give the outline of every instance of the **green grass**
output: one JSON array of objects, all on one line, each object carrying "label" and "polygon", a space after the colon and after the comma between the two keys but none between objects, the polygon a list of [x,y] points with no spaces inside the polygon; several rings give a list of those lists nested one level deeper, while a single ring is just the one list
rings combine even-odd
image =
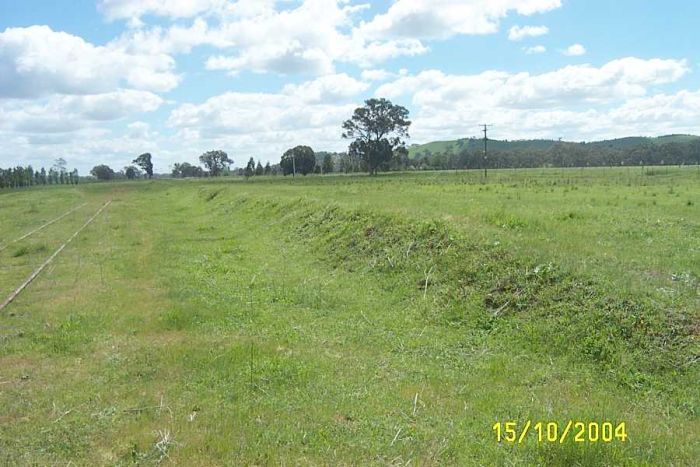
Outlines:
[{"label": "green grass", "polygon": [[[697,205],[700,177],[693,169],[660,169],[654,176],[623,170],[495,171],[486,182],[475,173],[400,174],[376,177],[311,177],[295,180],[272,178],[253,181],[185,181],[106,184],[0,194],[1,242],[13,239],[85,200],[90,204],[62,221],[0,253],[0,291],[3,298],[108,199],[115,200],[0,317],[0,463],[5,464],[229,464],[416,464],[497,465],[516,463],[560,465],[693,465],[698,457],[698,262],[700,216]],[[491,428],[496,421],[625,420],[630,440],[605,444],[537,444],[532,437],[519,447],[495,442]]]}]

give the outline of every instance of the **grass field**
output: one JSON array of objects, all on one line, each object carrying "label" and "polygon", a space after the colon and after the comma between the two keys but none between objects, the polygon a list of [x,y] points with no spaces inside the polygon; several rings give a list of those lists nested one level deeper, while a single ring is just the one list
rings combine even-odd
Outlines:
[{"label": "grass field", "polygon": [[[496,170],[485,181],[480,172],[458,172],[240,180],[191,180],[96,184],[0,192],[0,301],[4,298],[109,199],[113,201],[0,316],[0,465],[50,464],[305,465],[369,464],[414,465],[695,465],[700,457],[700,372],[698,368],[700,324],[700,173],[695,168]],[[521,444],[496,441],[492,425],[508,421],[607,421],[627,423],[627,441],[539,443],[531,432]],[[82,203],[78,210],[22,241],[12,241]]]}]

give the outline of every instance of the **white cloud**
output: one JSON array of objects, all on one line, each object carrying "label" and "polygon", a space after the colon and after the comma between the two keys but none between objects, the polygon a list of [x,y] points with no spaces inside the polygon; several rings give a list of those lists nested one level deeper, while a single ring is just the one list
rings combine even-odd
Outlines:
[{"label": "white cloud", "polygon": [[101,0],[98,7],[101,12],[110,20],[121,19],[137,19],[145,15],[165,16],[176,18],[185,18],[190,17],[223,7],[226,1],[222,0]]},{"label": "white cloud", "polygon": [[343,73],[323,76],[314,80],[297,85],[291,84],[284,86],[282,93],[286,95],[295,97],[309,103],[334,103],[346,100],[367,90],[370,85]]},{"label": "white cloud", "polygon": [[[310,104],[299,98],[285,94],[229,92],[209,99],[201,104],[184,104],[173,110],[168,120],[169,126],[183,130],[189,130],[189,135],[197,139],[260,138],[272,140],[281,135],[286,135],[285,139],[301,132],[332,127],[338,138],[340,134],[342,121],[349,116],[354,108],[353,104]],[[313,139],[306,142],[312,144]],[[298,135],[299,140],[304,139]]]},{"label": "white cloud", "polygon": [[47,98],[32,100],[0,100],[0,113],[3,117],[0,123],[0,129],[22,133],[54,133],[71,132],[97,125],[103,122],[117,120],[135,114],[154,111],[164,102],[161,97],[147,91],[129,90],[120,90],[106,93],[90,95],[74,95],[52,96]]},{"label": "white cloud", "polygon": [[148,28],[139,28],[126,31],[116,39],[110,42],[110,46],[117,48],[131,54],[166,55],[185,53],[189,53],[193,47],[207,44],[223,46],[232,45],[224,43],[217,43],[210,35],[210,29],[206,21],[201,18],[196,18],[190,26],[185,27],[176,24],[167,28],[159,26]]},{"label": "white cloud", "polygon": [[[379,87],[374,94],[394,99],[411,99],[414,121],[411,134],[423,141],[464,136],[464,132],[483,121],[497,123],[503,137],[561,136],[576,137],[595,134],[605,128],[598,124],[606,118],[616,118],[628,102],[637,102],[632,106],[635,111],[641,109],[639,102],[649,102],[654,97],[646,97],[653,87],[676,81],[688,72],[686,61],[653,59],[624,58],[612,61],[600,67],[588,65],[569,66],[550,72],[536,75],[495,71],[488,71],[474,75],[448,75],[438,70],[425,71],[416,75],[402,77]],[[692,110],[692,99],[687,96],[679,106],[694,114],[700,113],[700,109]],[[620,109],[616,115],[611,111],[616,105]],[[669,104],[659,107],[667,109],[674,107]]]},{"label": "white cloud", "polygon": [[286,75],[291,74],[319,74],[330,73],[334,71],[333,63],[330,57],[321,50],[305,48],[298,44],[283,44],[279,43],[247,49],[235,56],[214,56],[209,58],[206,63],[206,69],[211,70],[225,70],[234,75],[243,70],[248,70],[260,73],[273,72]]},{"label": "white cloud", "polygon": [[395,74],[383,69],[364,69],[361,74],[362,79],[366,81],[379,81],[377,82],[385,81],[396,76]]},{"label": "white cloud", "polygon": [[207,59],[206,69],[226,71],[233,75],[243,71],[263,73],[324,75],[334,73],[336,63],[340,62],[369,67],[395,57],[420,55],[429,52],[422,39],[446,38],[456,34],[479,34],[496,32],[499,19],[511,13],[526,15],[558,8],[561,0],[472,0],[468,1],[444,0],[401,0],[393,4],[385,14],[376,15],[371,21],[358,23],[357,13],[368,8],[367,4],[354,4],[347,0],[304,0],[281,7],[273,0],[226,2],[211,0],[199,0],[184,8],[177,7],[183,0],[157,1],[112,0],[103,2],[102,9],[109,18],[136,18],[148,14],[176,17],[198,16],[191,26],[174,25],[169,28],[155,27],[132,30],[122,36],[117,44],[129,50],[147,50],[151,53],[187,53],[194,46],[208,45],[222,50]]},{"label": "white cloud", "polygon": [[581,56],[585,54],[586,54],[586,50],[584,46],[580,44],[573,44],[563,51],[563,54],[569,56]]},{"label": "white cloud", "polygon": [[418,55],[426,52],[427,48],[416,39],[384,40],[369,40],[352,27],[354,14],[365,7],[348,5],[346,1],[305,0],[298,7],[279,11],[272,8],[248,11],[244,17],[236,12],[223,16],[220,25],[208,31],[208,42],[215,47],[235,50],[235,55],[219,54],[209,58],[206,65],[209,70],[225,70],[233,74],[246,70],[284,74],[313,74],[320,75],[334,73],[334,62],[347,62],[367,66],[393,57]]},{"label": "white cloud", "polygon": [[538,37],[549,33],[549,29],[545,26],[514,26],[510,28],[508,35],[508,39],[514,41],[519,41],[527,37]]},{"label": "white cloud", "polygon": [[113,91],[125,85],[138,89],[158,92],[171,90],[178,85],[179,77],[173,72],[174,60],[166,54],[133,54],[117,47],[92,45],[81,38],[64,32],[56,32],[46,26],[32,26],[27,28],[9,28],[0,34],[0,97],[32,98],[53,94],[94,94]]},{"label": "white cloud", "polygon": [[421,103],[434,101],[446,104],[458,98],[489,103],[489,107],[498,106],[535,106],[568,105],[580,102],[599,102],[645,95],[648,86],[670,83],[678,80],[689,71],[686,60],[642,59],[629,57],[612,61],[598,68],[588,65],[567,66],[556,71],[534,75],[525,72],[511,73],[496,71],[487,71],[477,75],[447,75],[437,70],[425,71],[417,75],[403,77],[379,87],[376,95],[397,96],[413,93],[414,102]]},{"label": "white cloud", "polygon": [[253,156],[268,160],[277,161],[285,149],[300,144],[307,144],[317,149],[343,150],[348,142],[341,140],[342,122],[350,116],[361,100],[359,96],[369,85],[344,74],[324,76],[302,84],[285,86],[280,93],[250,93],[230,92],[211,98],[200,104],[183,104],[172,110],[167,124],[177,130],[177,140],[186,141],[190,152],[197,154],[212,147],[229,148],[237,161]]},{"label": "white cloud", "polygon": [[525,47],[523,49],[524,52],[529,55],[534,54],[540,54],[546,52],[546,47],[542,45],[535,45],[537,46]]},{"label": "white cloud", "polygon": [[160,96],[146,91],[128,90],[121,90],[97,95],[77,96],[65,96],[59,99],[64,112],[69,111],[80,115],[85,119],[97,121],[108,121],[118,119],[132,114],[156,111],[162,105],[163,100]]},{"label": "white cloud", "polygon": [[[63,150],[78,154],[109,133],[106,124],[158,109],[165,101],[154,92],[167,91],[178,85],[179,77],[173,72],[174,61],[169,55],[126,49],[115,44],[96,46],[76,36],[62,32],[57,32],[46,26],[32,26],[25,28],[9,28],[0,34],[0,134],[5,141],[12,141],[12,147],[0,148],[0,158],[5,155],[14,161],[18,148],[31,148],[32,154]],[[38,146],[51,148],[37,150]]]},{"label": "white cloud", "polygon": [[213,70],[226,70],[232,73],[247,70],[285,74],[305,73],[310,74],[328,74],[333,72],[333,63],[347,52],[350,46],[350,37],[338,30],[350,24],[350,16],[357,10],[348,6],[341,6],[337,1],[306,0],[296,8],[284,10],[277,10],[270,7],[235,10],[221,17],[220,25],[209,30],[208,40],[211,45],[224,49],[231,48],[236,52],[232,55],[216,55],[207,60],[207,68]]},{"label": "white cloud", "polygon": [[493,33],[498,30],[499,20],[512,12],[522,15],[530,15],[549,11],[561,7],[561,0],[399,0],[394,3],[385,14],[378,15],[359,29],[370,38],[446,38],[461,34],[484,34]]},{"label": "white cloud", "polygon": [[358,64],[364,67],[368,67],[395,57],[407,56],[409,57],[421,55],[427,53],[429,49],[418,40],[412,39],[407,39],[365,42],[357,33],[348,44],[346,50],[339,58],[339,60]]},{"label": "white cloud", "polygon": [[151,130],[150,124],[140,121],[135,121],[128,124],[126,134],[127,137],[133,139],[140,139],[153,138],[154,134]]}]

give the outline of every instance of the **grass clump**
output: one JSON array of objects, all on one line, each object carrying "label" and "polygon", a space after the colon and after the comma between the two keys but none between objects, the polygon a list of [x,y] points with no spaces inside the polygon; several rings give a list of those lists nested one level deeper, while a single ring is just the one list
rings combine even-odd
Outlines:
[{"label": "grass clump", "polygon": [[12,253],[12,257],[17,258],[33,254],[44,253],[48,251],[48,247],[44,244],[32,244],[30,245],[23,245],[16,249]]},{"label": "grass clump", "polygon": [[16,258],[24,256],[30,253],[30,249],[26,246],[21,246],[12,253],[12,256]]}]

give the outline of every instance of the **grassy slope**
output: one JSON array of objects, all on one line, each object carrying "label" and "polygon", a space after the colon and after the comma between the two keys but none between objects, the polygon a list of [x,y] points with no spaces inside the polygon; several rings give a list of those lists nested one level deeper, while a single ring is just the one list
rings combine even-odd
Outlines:
[{"label": "grassy slope", "polygon": [[647,170],[645,176],[637,169],[563,169],[495,171],[485,185],[479,171],[388,175],[373,181],[367,177],[311,178],[294,182],[290,180],[248,184],[245,190],[252,195],[281,199],[300,196],[322,203],[337,203],[341,206],[365,208],[417,219],[445,221],[479,243],[498,243],[520,256],[542,263],[554,261],[567,269],[583,274],[602,275],[619,287],[660,288],[672,295],[696,297],[700,267],[694,252],[700,251],[700,227],[697,201],[700,197],[700,173],[695,169],[660,168]]},{"label": "grassy slope", "polygon": [[[77,193],[92,203],[85,216],[107,196],[115,196],[115,204],[0,320],[3,331],[0,342],[0,454],[3,463],[64,462],[73,459],[96,463],[157,462],[163,455],[155,445],[165,431],[172,435],[167,454],[178,463],[337,463],[503,463],[506,459],[567,465],[663,463],[690,464],[698,455],[697,395],[691,392],[693,373],[660,370],[624,360],[622,367],[643,378],[631,380],[603,369],[601,361],[575,357],[581,347],[552,349],[527,337],[546,338],[546,325],[559,325],[566,331],[567,321],[531,311],[549,309],[539,304],[494,320],[487,300],[491,281],[511,277],[498,269],[499,263],[521,272],[520,262],[531,264],[526,247],[511,249],[536,237],[531,225],[507,228],[479,217],[487,202],[499,204],[505,187],[455,184],[427,177],[389,181],[360,179],[308,180],[300,187],[285,182],[244,184],[180,183],[122,184],[114,195],[110,185],[83,187]],[[627,420],[631,439],[625,444],[578,446],[497,445],[491,438],[491,426],[496,420],[530,418],[561,420],[569,418]],[[684,215],[685,223],[650,232],[649,249],[663,256],[666,246],[655,242],[667,236],[680,241],[697,227],[697,212],[679,202],[697,187],[688,175],[676,175],[672,183],[683,196],[668,193],[665,183],[653,187],[666,222]],[[503,215],[541,215],[557,205],[525,209],[533,200],[546,201],[548,190],[520,189],[533,199],[505,206]],[[475,272],[472,298],[453,298],[454,272],[466,273]],[[466,208],[443,224],[429,221],[453,211],[455,194],[476,196],[480,208]],[[596,193],[604,201],[631,194],[619,180],[605,184],[606,172]],[[676,280],[673,299],[653,297],[676,307],[689,307],[695,298]],[[636,199],[610,207],[611,211],[633,211],[617,219],[620,229],[633,222],[640,209]],[[604,294],[619,295],[611,271],[590,268]],[[525,294],[560,291],[571,270],[562,265],[561,281],[537,290],[523,282]],[[578,248],[576,241],[539,253],[552,259]],[[431,263],[438,266],[427,290],[418,283]],[[639,260],[644,255],[628,250],[637,272],[655,263]],[[428,245],[444,238],[446,228],[454,247],[439,249]],[[57,227],[46,241],[59,242],[71,226]],[[25,213],[19,203],[10,208],[0,194],[4,213]],[[611,335],[617,352],[630,342]],[[668,317],[642,305],[643,316]],[[30,201],[40,191],[9,195]],[[561,232],[561,237],[580,237],[582,229]],[[697,264],[688,262],[687,272],[697,278]],[[0,286],[17,283],[3,275]],[[416,243],[404,257],[410,237]],[[2,268],[10,255],[2,252]],[[552,223],[547,216],[538,225]]]}]

